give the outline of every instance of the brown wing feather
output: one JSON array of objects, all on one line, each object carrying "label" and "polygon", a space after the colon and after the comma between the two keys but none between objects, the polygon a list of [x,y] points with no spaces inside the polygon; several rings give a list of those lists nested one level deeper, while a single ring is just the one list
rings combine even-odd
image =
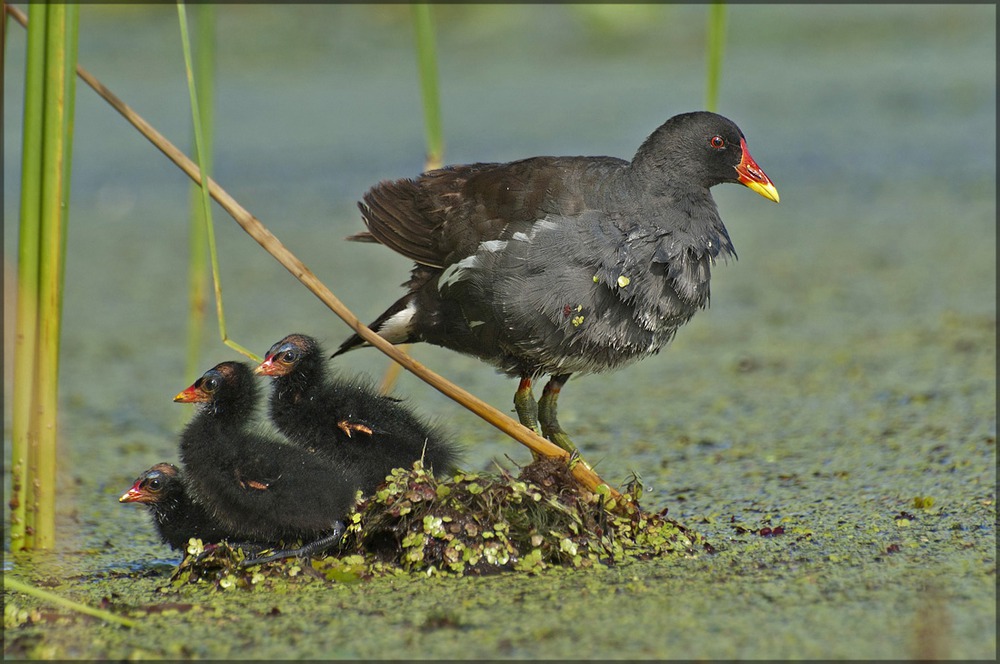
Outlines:
[{"label": "brown wing feather", "polygon": [[354,241],[379,242],[420,264],[439,269],[475,252],[481,242],[502,238],[511,226],[523,229],[550,214],[573,216],[586,208],[586,198],[593,193],[586,186],[586,170],[596,168],[606,171],[622,168],[627,162],[611,158],[598,159],[537,157],[509,163],[481,163],[448,167],[424,173],[417,178],[382,182],[368,191],[359,206],[368,230],[348,237]]},{"label": "brown wing feather", "polygon": [[[419,199],[425,195],[416,181],[409,179],[385,181],[370,189],[364,196],[364,200],[358,204],[370,237],[374,240],[415,261],[430,266],[441,267],[441,257],[436,249],[438,231],[442,220],[427,216],[420,211]],[[347,239],[370,241],[363,233],[361,237],[353,236]]]}]

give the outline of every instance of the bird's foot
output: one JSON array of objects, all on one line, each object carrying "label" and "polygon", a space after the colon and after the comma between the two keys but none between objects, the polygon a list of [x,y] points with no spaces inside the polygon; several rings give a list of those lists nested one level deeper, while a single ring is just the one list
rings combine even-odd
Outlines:
[{"label": "bird's foot", "polygon": [[572,455],[574,454],[579,457],[578,449],[569,436],[565,432],[560,429],[554,430],[548,430],[543,427],[543,436],[562,449],[568,452]]},{"label": "bird's foot", "polygon": [[345,526],[343,522],[337,521],[331,533],[297,548],[280,550],[264,556],[258,556],[244,559],[241,564],[242,567],[248,567],[293,557],[308,558],[337,544],[344,534]]},{"label": "bird's foot", "polygon": [[356,431],[369,435],[373,435],[373,430],[364,424],[357,422],[352,422],[346,419],[338,422],[337,426],[347,435],[348,439],[353,437],[353,432]]}]

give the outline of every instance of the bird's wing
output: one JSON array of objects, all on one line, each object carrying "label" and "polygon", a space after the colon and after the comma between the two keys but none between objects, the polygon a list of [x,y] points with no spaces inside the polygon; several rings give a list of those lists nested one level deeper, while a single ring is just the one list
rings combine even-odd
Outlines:
[{"label": "bird's wing", "polygon": [[619,159],[537,157],[503,164],[485,163],[449,167],[427,172],[417,178],[383,182],[368,191],[359,206],[369,231],[347,238],[356,241],[376,241],[425,266],[443,268],[475,253],[482,243],[504,239],[518,232],[528,232],[533,225],[553,215],[571,218],[588,208],[587,199],[593,193],[587,182],[594,168],[603,173],[627,164]]}]

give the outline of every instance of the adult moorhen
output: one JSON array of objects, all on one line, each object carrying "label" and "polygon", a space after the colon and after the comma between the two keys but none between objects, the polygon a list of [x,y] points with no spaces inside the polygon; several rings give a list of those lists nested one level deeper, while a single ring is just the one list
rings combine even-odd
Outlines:
[{"label": "adult moorhen", "polygon": [[[478,357],[521,381],[513,399],[520,421],[569,451],[576,449],[557,421],[558,392],[572,374],[616,369],[658,352],[698,310],[708,305],[711,268],[717,259],[736,255],[709,188],[724,182],[739,183],[777,203],[778,191],[749,154],[743,133],[735,123],[715,113],[696,112],[673,116],[648,137],[630,161],[609,157],[536,157],[514,162],[459,165],[426,172],[416,178],[381,182],[366,193],[360,207],[367,230],[346,239],[380,243],[415,261],[406,292],[369,326],[390,343],[427,342]],[[531,390],[532,380],[546,373],[551,376],[537,405]],[[341,345],[335,355],[366,344],[355,334]]]},{"label": "adult moorhen", "polygon": [[217,543],[229,535],[206,511],[202,505],[192,502],[188,497],[177,467],[168,463],[158,463],[142,473],[135,481],[130,489],[119,498],[120,503],[140,503],[145,505],[150,513],[161,540],[175,550],[186,550],[190,538],[200,538],[204,543]]},{"label": "adult moorhen", "polygon": [[441,427],[426,422],[402,404],[399,399],[379,394],[369,381],[361,377],[331,376],[326,367],[326,353],[314,338],[301,334],[290,334],[274,344],[255,371],[274,379],[269,401],[270,417],[275,426],[292,441],[322,454],[336,463],[349,463],[360,472],[359,479],[363,493],[370,494],[395,467],[408,468],[420,458],[426,467],[440,474],[452,471],[459,457],[458,449]]},{"label": "adult moorhen", "polygon": [[306,542],[303,546],[249,559],[243,564],[251,565],[291,556],[307,556],[333,546],[341,537],[345,527],[342,519],[354,505],[358,483],[355,472],[348,463],[335,465],[326,458],[262,432],[255,420],[259,389],[250,365],[238,362],[223,362],[208,371],[191,386],[177,395],[174,401],[200,404],[199,410],[182,432],[180,444],[186,489],[196,502],[202,504],[215,520],[233,536],[253,541],[284,542],[300,539]]}]

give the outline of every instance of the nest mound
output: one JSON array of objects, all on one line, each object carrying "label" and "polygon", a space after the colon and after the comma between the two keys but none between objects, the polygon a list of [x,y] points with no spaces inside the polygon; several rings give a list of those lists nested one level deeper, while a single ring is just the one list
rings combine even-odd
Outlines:
[{"label": "nest mound", "polygon": [[681,555],[688,556],[712,549],[702,536],[667,518],[665,509],[657,514],[643,511],[636,500],[643,488],[636,480],[626,487],[628,501],[616,501],[607,494],[590,492],[575,480],[565,460],[543,458],[521,468],[516,477],[503,470],[500,474],[460,473],[439,480],[416,463],[412,469],[395,469],[378,492],[362,499],[347,520],[347,531],[339,545],[325,557],[314,559],[307,566],[302,560],[288,560],[242,569],[243,554],[224,543],[205,552],[195,544],[172,576],[173,585],[209,580],[222,587],[255,585],[275,576],[318,576],[337,581],[348,581],[382,574],[401,573],[489,574],[500,572],[537,572],[552,566],[584,568],[598,564],[611,565],[629,560]]}]

